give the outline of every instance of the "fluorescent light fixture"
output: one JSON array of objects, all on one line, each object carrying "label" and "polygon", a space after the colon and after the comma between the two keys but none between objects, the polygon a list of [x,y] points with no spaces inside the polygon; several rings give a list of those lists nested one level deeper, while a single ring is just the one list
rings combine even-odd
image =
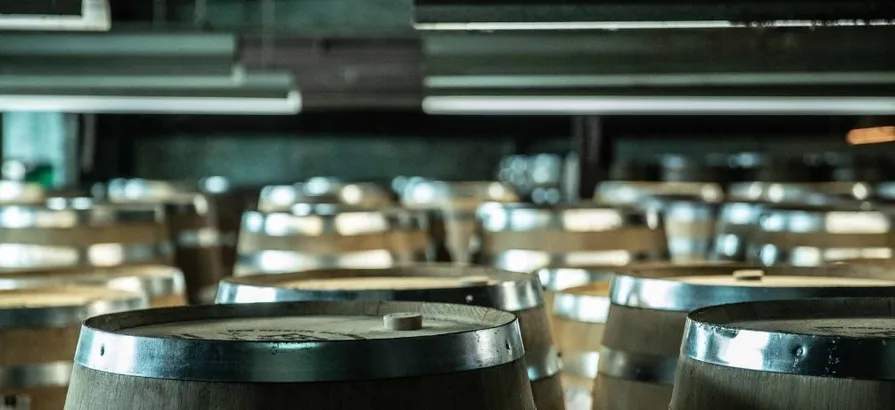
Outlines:
[{"label": "fluorescent light fixture", "polygon": [[886,26],[895,25],[895,21],[886,19],[872,19],[870,20],[842,20],[826,21],[822,23],[812,20],[782,20],[763,22],[760,25],[733,21],[717,20],[671,21],[592,21],[518,22],[449,22],[415,23],[413,27],[419,30],[461,31],[538,30],[602,30],[615,31],[619,30],[676,29],[706,29],[760,27],[794,28],[799,27],[820,27],[839,26],[843,27],[862,26]]},{"label": "fluorescent light fixture", "polygon": [[109,5],[107,0],[9,0],[0,2],[0,30],[36,30],[45,31],[49,30],[64,31],[108,31],[111,27],[111,21]]},{"label": "fluorescent light fixture", "polygon": [[574,87],[665,86],[686,86],[693,85],[706,86],[715,85],[719,86],[830,85],[871,84],[895,84],[895,72],[815,72],[793,73],[778,72],[760,73],[738,72],[726,73],[675,73],[667,74],[655,73],[645,74],[541,75],[494,74],[474,75],[443,75],[435,74],[427,76],[424,81],[425,87],[444,89],[466,88],[493,89],[518,87],[532,89]]},{"label": "fluorescent light fixture", "polygon": [[294,114],[301,111],[302,103],[301,95],[294,85],[291,74],[250,74],[236,81],[201,84],[178,82],[165,83],[156,79],[141,83],[139,77],[134,78],[132,84],[126,85],[84,87],[71,85],[67,87],[49,86],[10,86],[0,87],[0,110],[45,111],[55,111],[79,113],[167,113],[190,114]]},{"label": "fluorescent light fixture", "polygon": [[895,97],[835,97],[733,96],[656,96],[652,97],[632,96],[461,96],[440,95],[424,97],[423,110],[430,114],[492,114],[555,115],[634,115],[657,114],[680,115],[690,114],[797,115],[830,115],[895,114]]}]

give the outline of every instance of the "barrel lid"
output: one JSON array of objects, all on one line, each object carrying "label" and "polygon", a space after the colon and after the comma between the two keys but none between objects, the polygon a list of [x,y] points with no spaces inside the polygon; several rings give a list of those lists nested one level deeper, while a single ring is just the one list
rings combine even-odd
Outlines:
[{"label": "barrel lid", "polygon": [[400,300],[466,304],[491,307],[509,311],[519,311],[543,305],[542,293],[537,277],[529,274],[515,273],[485,267],[455,266],[447,264],[420,264],[380,269],[323,269],[273,275],[257,275],[225,278],[220,282],[217,298],[217,303],[243,303],[312,300]]},{"label": "barrel lid", "polygon": [[624,265],[603,265],[601,266],[562,267],[537,269],[536,274],[539,278],[542,285],[547,291],[556,291],[584,285],[593,282],[610,281],[613,275],[620,270],[626,269]]},{"label": "barrel lid", "polygon": [[[635,267],[614,277],[612,282],[611,303],[630,307],[677,311],[689,311],[707,306],[750,301],[792,299],[815,297],[882,296],[895,296],[895,276],[884,269],[845,264],[819,267],[799,267],[787,266],[767,267],[739,264],[696,263],[692,264],[670,264],[663,266]],[[734,272],[742,272],[759,271],[762,276],[758,279],[746,277],[734,278]]]},{"label": "barrel lid", "polygon": [[178,268],[164,265],[131,265],[127,266],[104,268],[62,267],[63,268],[26,269],[14,270],[0,273],[0,289],[15,289],[41,287],[45,287],[49,285],[97,285],[144,294],[151,296],[177,294],[183,293],[185,289],[185,282],[183,274]]},{"label": "barrel lid", "polygon": [[443,181],[419,179],[410,182],[405,186],[401,196],[402,202],[407,207],[417,209],[431,209],[465,211],[472,212],[481,204],[487,202],[516,202],[519,198],[513,188],[506,184],[495,181]]},{"label": "barrel lid", "polygon": [[615,230],[630,227],[658,226],[659,222],[655,213],[631,208],[595,204],[591,202],[584,203],[553,205],[544,205],[517,203],[505,203],[489,202],[481,205],[476,213],[483,230],[491,232],[512,231],[524,231],[546,229],[586,232]]},{"label": "barrel lid", "polygon": [[[517,320],[513,314],[483,307],[411,302],[288,302],[198,306],[198,307],[155,309],[99,316],[85,321],[75,358],[76,364],[96,370],[132,376],[182,380],[232,382],[312,382],[378,379],[449,373],[497,366],[519,360],[524,354]],[[398,313],[422,314],[422,327],[418,330],[393,330],[385,327],[383,316]]]},{"label": "barrel lid", "polygon": [[889,365],[895,354],[895,321],[891,307],[895,301],[893,297],[869,298],[848,298],[808,299],[736,304],[699,309],[688,316],[682,353],[692,359],[718,365],[760,371],[822,377],[879,380],[895,380],[895,370]]},{"label": "barrel lid", "polygon": [[375,210],[329,204],[298,204],[293,207],[291,212],[272,212],[248,211],[243,214],[242,223],[242,231],[273,236],[318,236],[327,234],[346,235],[346,236],[388,232],[397,229],[418,229],[427,225],[426,215],[413,211],[396,208],[380,208]]},{"label": "barrel lid", "polygon": [[74,325],[91,316],[118,311],[145,308],[147,301],[144,297],[136,293],[100,287],[77,286],[49,287],[0,290],[0,327],[25,327]]},{"label": "barrel lid", "polygon": [[610,282],[604,281],[571,288],[563,290],[557,293],[554,298],[554,315],[576,321],[594,323],[605,323],[607,319],[610,305],[609,294],[610,296]]}]

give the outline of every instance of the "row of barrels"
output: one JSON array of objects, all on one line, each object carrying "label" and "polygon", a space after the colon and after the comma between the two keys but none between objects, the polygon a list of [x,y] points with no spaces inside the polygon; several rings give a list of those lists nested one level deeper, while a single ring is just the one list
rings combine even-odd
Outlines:
[{"label": "row of barrels", "polygon": [[[779,383],[790,394],[778,398],[790,408],[846,408],[854,390],[862,392],[862,409],[887,408],[885,361],[895,324],[889,306],[895,296],[895,263],[883,261],[808,268],[721,264],[651,264],[581,269],[545,269],[531,275],[487,268],[428,264],[379,269],[333,269],[227,278],[220,283],[216,298],[219,305],[136,310],[150,305],[168,305],[177,293],[161,296],[157,290],[176,285],[150,285],[163,270],[67,271],[18,273],[2,282],[6,290],[0,290],[0,366],[9,377],[0,380],[0,392],[6,403],[27,403],[29,409],[59,409],[66,394],[65,409],[189,409],[293,408],[297,403],[320,409],[588,409],[709,409],[724,405],[736,408],[782,408],[763,383]],[[113,283],[112,277],[140,278],[138,288]]]},{"label": "row of barrels", "polygon": [[833,183],[748,183],[734,184],[724,189],[718,184],[704,183],[645,183],[614,181],[599,185],[597,200],[604,203],[659,210],[664,217],[669,249],[674,260],[683,261],[705,260],[746,261],[767,265],[788,264],[800,266],[815,266],[832,261],[861,258],[892,258],[893,237],[891,232],[895,215],[893,188],[891,184],[875,184],[839,182]]}]

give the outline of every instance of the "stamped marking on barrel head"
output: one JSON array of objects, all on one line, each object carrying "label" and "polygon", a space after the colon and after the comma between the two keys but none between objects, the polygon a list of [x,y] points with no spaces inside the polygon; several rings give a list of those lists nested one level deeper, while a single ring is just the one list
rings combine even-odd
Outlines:
[{"label": "stamped marking on barrel head", "polygon": [[5,394],[0,396],[0,410],[31,410],[31,401],[30,396],[26,395]]}]

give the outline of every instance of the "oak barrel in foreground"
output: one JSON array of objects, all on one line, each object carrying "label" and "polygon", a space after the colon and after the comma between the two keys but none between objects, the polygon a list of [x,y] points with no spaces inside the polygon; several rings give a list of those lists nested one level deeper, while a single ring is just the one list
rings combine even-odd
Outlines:
[{"label": "oak barrel in foreground", "polygon": [[87,320],[82,329],[65,410],[203,410],[212,408],[220,410],[253,409],[280,410],[302,408],[326,410],[444,410],[451,409],[490,410],[535,410],[525,370],[524,355],[518,322],[513,314],[483,307],[411,302],[292,302],[219,305],[158,309],[100,316]]},{"label": "oak barrel in foreground", "polygon": [[558,356],[552,342],[538,278],[534,275],[515,273],[484,267],[469,267],[444,264],[420,264],[386,269],[338,269],[318,270],[276,275],[262,275],[228,278],[221,282],[217,298],[218,303],[236,303],[302,301],[338,301],[355,300],[378,301],[413,301],[464,304],[488,307],[515,313],[518,317],[526,352],[527,372],[532,383],[534,398],[539,410],[563,409],[563,403]]},{"label": "oak barrel in foreground", "polygon": [[834,410],[843,409],[881,410],[895,408],[895,375],[889,363],[895,354],[895,319],[892,307],[895,302],[894,298],[844,298],[840,299],[814,299],[725,305],[698,310],[689,315],[670,410],[776,410],[799,409]]},{"label": "oak barrel in foreground", "polygon": [[78,340],[78,333],[83,320],[94,315],[125,310],[145,308],[146,302],[142,296],[134,293],[97,287],[74,287],[64,287],[0,290],[0,408],[39,410],[58,410],[62,408],[72,369],[72,360]]},{"label": "oak barrel in foreground", "polygon": [[665,267],[635,268],[632,272],[615,276],[612,283],[610,310],[606,325],[594,393],[594,410],[665,410],[670,402],[676,366],[688,312],[702,307],[748,301],[783,300],[824,297],[895,296],[895,273],[877,268],[841,265],[812,268],[788,267],[769,267],[757,269],[748,265],[728,265],[697,264],[692,266],[672,265]]},{"label": "oak barrel in foreground", "polygon": [[60,286],[69,285],[97,286],[128,291],[145,295],[148,299],[150,308],[186,305],[185,284],[182,272],[176,267],[161,265],[135,265],[105,268],[67,268],[27,269],[10,273],[0,274],[0,289],[13,289]]}]

